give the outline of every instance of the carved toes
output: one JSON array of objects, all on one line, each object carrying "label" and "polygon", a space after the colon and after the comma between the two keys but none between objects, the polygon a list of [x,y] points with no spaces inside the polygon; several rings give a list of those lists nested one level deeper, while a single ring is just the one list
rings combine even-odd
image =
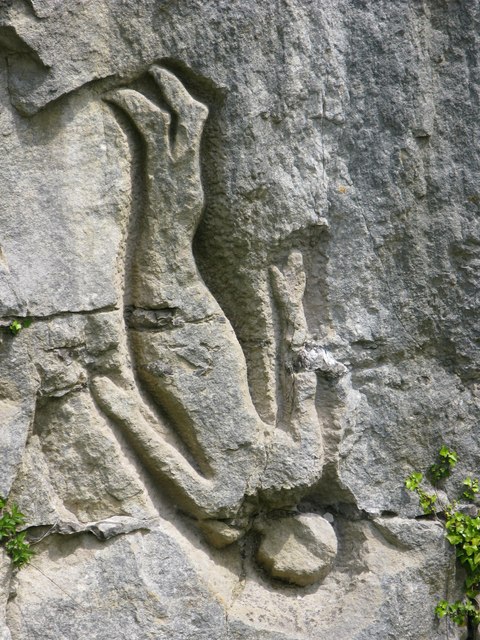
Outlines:
[{"label": "carved toes", "polygon": [[152,144],[157,148],[160,144],[163,148],[162,151],[169,151],[169,128],[171,120],[170,115],[140,93],[130,89],[117,89],[104,95],[103,99],[107,102],[114,104],[124,111],[131,119],[138,130],[148,143]]},{"label": "carved toes", "polygon": [[179,158],[189,151],[198,152],[204,124],[208,116],[208,108],[190,95],[182,83],[170,72],[156,64],[148,70],[160,88],[167,103],[178,117],[177,133],[173,151],[174,158]]},{"label": "carved toes", "polygon": [[199,154],[201,138],[205,121],[208,115],[207,107],[193,98],[175,75],[158,65],[153,65],[149,71],[159,88],[167,105],[177,117],[177,121],[174,134],[172,135],[170,114],[137,91],[123,88],[109,92],[102,98],[108,102],[114,104],[123,110],[129,116],[140,133],[156,155],[167,152],[168,156],[175,161],[188,157],[197,160]]}]

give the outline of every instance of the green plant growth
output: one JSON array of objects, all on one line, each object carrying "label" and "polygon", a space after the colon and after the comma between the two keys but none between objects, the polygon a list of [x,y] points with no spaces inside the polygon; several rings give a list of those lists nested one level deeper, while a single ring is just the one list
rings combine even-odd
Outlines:
[{"label": "green plant growth", "polygon": [[480,491],[478,479],[472,479],[468,476],[463,482],[463,484],[466,488],[463,493],[462,496],[468,500],[474,500],[476,496]]},{"label": "green plant growth", "polygon": [[[430,493],[424,490],[421,485],[424,478],[422,473],[414,472],[404,481],[407,489],[416,493],[425,515],[439,518],[443,523],[447,540],[455,548],[456,556],[466,573],[466,578],[464,583],[465,595],[464,600],[453,602],[442,600],[436,605],[435,612],[439,618],[447,617],[460,626],[468,626],[468,639],[477,638],[477,628],[480,623],[480,609],[477,600],[480,600],[480,517],[476,508],[476,515],[470,515],[458,509],[457,501],[450,501],[445,504],[441,504],[435,491],[435,487],[443,480],[449,477],[458,461],[457,454],[445,445],[439,450],[439,461],[429,467],[427,474],[433,486],[434,492]],[[463,482],[463,489],[462,498],[470,501],[475,499],[480,490],[478,479],[467,477]]]},{"label": "green plant growth", "polygon": [[428,471],[428,474],[433,484],[435,484],[450,476],[451,473],[458,461],[456,452],[452,451],[445,445],[443,445],[439,452],[439,461],[431,465]]},{"label": "green plant growth", "polygon": [[20,567],[29,562],[34,552],[31,550],[29,542],[25,540],[26,532],[18,530],[25,522],[25,517],[18,509],[17,505],[12,504],[11,508],[7,508],[5,499],[0,498],[0,543],[5,549],[7,553],[16,567]]},{"label": "green plant growth", "polygon": [[26,318],[21,321],[18,319],[14,319],[8,328],[11,333],[15,336],[19,333],[22,329],[27,328],[30,326],[32,321],[31,318]]},{"label": "green plant growth", "polygon": [[423,474],[418,472],[413,472],[405,481],[406,488],[416,493],[418,497],[420,505],[425,515],[431,515],[435,513],[435,504],[437,500],[437,495],[434,493],[428,493],[421,488],[420,484],[423,479]]},{"label": "green plant growth", "polygon": [[441,600],[435,608],[435,612],[439,618],[448,617],[456,624],[459,626],[465,626],[468,622],[469,618],[476,627],[480,622],[480,618],[478,610],[476,606],[472,601],[468,600],[464,602],[458,601],[453,603],[449,603],[445,600]]}]

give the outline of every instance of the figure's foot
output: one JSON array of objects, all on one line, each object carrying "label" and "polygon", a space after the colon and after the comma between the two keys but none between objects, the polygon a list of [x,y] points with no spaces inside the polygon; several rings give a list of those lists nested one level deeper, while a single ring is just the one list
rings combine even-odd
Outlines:
[{"label": "figure's foot", "polygon": [[333,528],[327,520],[316,514],[301,514],[287,517],[259,521],[254,527],[264,536],[257,552],[257,560],[273,577],[300,586],[307,586],[325,578],[331,569],[337,553],[337,539]]},{"label": "figure's foot", "polygon": [[197,304],[205,287],[198,273],[192,251],[192,241],[202,213],[204,199],[200,168],[200,148],[203,127],[208,114],[207,107],[193,98],[178,78],[167,70],[155,65],[148,70],[158,87],[164,109],[139,91],[127,88],[119,88],[104,95],[103,100],[121,109],[128,117],[143,140],[144,155],[143,170],[145,191],[141,214],[136,221],[135,246],[131,247],[130,281],[131,301],[134,307],[145,309],[178,308],[193,308],[193,314],[208,312],[203,305]]},{"label": "figure's foot", "polygon": [[138,91],[126,88],[113,90],[103,96],[104,100],[117,106],[127,113],[147,143],[148,151],[154,153],[158,157],[166,156],[169,161],[176,163],[187,156],[195,163],[198,158],[203,127],[208,114],[208,108],[190,95],[179,79],[165,69],[157,65],[153,65],[149,70],[168,106],[177,118],[176,126],[172,130],[172,120],[170,114]]}]

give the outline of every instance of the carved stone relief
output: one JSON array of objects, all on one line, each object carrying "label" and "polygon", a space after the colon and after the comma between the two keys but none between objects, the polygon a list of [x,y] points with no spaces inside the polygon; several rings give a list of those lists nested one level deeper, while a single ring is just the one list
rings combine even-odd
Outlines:
[{"label": "carved stone relief", "polygon": [[[60,361],[35,363],[40,376],[39,397],[56,397],[79,389],[78,398],[38,408],[35,431],[53,463],[61,454],[55,446],[55,424],[67,423],[72,410],[89,435],[92,460],[101,455],[115,459],[114,445],[99,442],[102,425],[111,420],[157,484],[183,512],[194,518],[207,539],[219,549],[238,540],[250,530],[258,531],[263,539],[257,558],[276,577],[304,586],[326,575],[337,551],[336,537],[331,525],[318,514],[296,515],[296,504],[321,478],[323,460],[322,431],[315,405],[318,370],[336,379],[347,370],[310,338],[302,304],[306,281],[301,253],[293,251],[284,267],[271,269],[271,287],[281,321],[280,375],[277,386],[282,408],[277,426],[262,422],[252,402],[248,386],[245,358],[231,325],[200,276],[192,252],[192,241],[202,213],[203,197],[199,159],[203,126],[209,110],[190,95],[181,82],[166,69],[155,65],[148,71],[167,107],[163,108],[137,90],[122,87],[105,94],[102,98],[129,117],[142,141],[141,176],[144,188],[140,213],[129,221],[122,278],[124,319],[113,328],[110,314],[90,315],[84,329],[72,319],[69,348],[82,344],[80,333],[85,330],[88,340],[99,343],[81,363],[69,353],[58,353]],[[108,482],[110,494],[114,499],[133,481],[121,478],[119,469]],[[70,511],[75,501],[72,489],[63,489],[63,503]],[[277,536],[291,540],[294,549],[287,553]],[[64,464],[61,473],[64,479],[76,473]],[[99,416],[86,392],[90,388]],[[95,470],[87,481],[95,484]],[[87,485],[80,490],[84,496],[89,490]],[[278,560],[282,549],[286,559]]]},{"label": "carved stone relief", "polygon": [[[478,461],[478,349],[475,319],[476,223],[478,168],[470,142],[479,136],[475,105],[475,1],[457,12],[447,3],[284,2],[270,3],[187,0],[0,0],[0,491],[26,514],[28,535],[37,551],[31,565],[16,573],[0,547],[0,640],[145,638],[149,640],[319,640],[348,637],[357,640],[460,638],[456,631],[438,624],[431,612],[440,597],[452,598],[460,584],[440,526],[422,513],[403,488],[404,477],[432,459],[442,439],[458,451],[463,476],[475,475]],[[10,324],[30,316],[32,325],[13,335]]]},{"label": "carved stone relief", "polygon": [[[273,575],[305,585],[325,575],[336,554],[336,537],[330,524],[318,515],[311,514],[309,520],[292,515],[277,516],[273,525],[263,525],[273,509],[291,510],[321,477],[323,462],[322,434],[315,406],[317,369],[336,377],[347,371],[309,337],[302,302],[306,282],[301,253],[291,252],[283,271],[271,267],[272,287],[281,320],[281,358],[279,390],[283,412],[275,430],[261,421],[252,403],[247,383],[245,359],[229,322],[201,280],[192,255],[193,236],[201,214],[202,192],[199,165],[200,140],[207,109],[191,98],[176,78],[166,70],[155,66],[150,70],[177,120],[174,134],[169,116],[140,94],[124,88],[107,98],[125,110],[134,122],[146,144],[146,180],[145,225],[137,236],[130,276],[132,307],[128,309],[130,353],[141,386],[172,422],[193,458],[198,471],[174,450],[170,450],[141,416],[141,393],[130,397],[103,378],[94,380],[93,387],[97,402],[110,417],[123,426],[144,461],[160,482],[170,483],[176,500],[188,513],[199,519],[200,527],[215,546],[224,546],[241,537],[251,526],[265,536],[259,557],[268,568],[276,565],[276,548],[284,548],[268,540],[281,530],[284,537],[295,539],[294,565]],[[269,547],[271,557],[267,562],[264,550]]]}]

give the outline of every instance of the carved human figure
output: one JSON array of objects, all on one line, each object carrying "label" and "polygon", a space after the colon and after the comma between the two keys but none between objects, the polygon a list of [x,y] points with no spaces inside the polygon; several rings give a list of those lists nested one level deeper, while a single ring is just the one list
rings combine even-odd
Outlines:
[{"label": "carved human figure", "polygon": [[[320,477],[323,457],[321,434],[315,409],[316,372],[319,358],[301,358],[308,350],[308,333],[302,304],[305,282],[301,253],[292,253],[283,272],[272,268],[272,286],[283,320],[284,344],[282,357],[285,371],[281,384],[287,401],[283,428],[274,430],[260,419],[249,394],[245,358],[229,321],[202,280],[194,260],[191,244],[203,210],[203,192],[200,173],[200,142],[208,109],[193,98],[173,74],[157,65],[149,70],[175,117],[173,126],[170,114],[139,92],[124,87],[108,94],[104,99],[127,113],[145,144],[145,196],[125,275],[129,296],[125,315],[132,370],[127,365],[123,377],[96,376],[90,386],[100,408],[121,427],[150,473],[168,490],[182,510],[198,520],[211,541],[219,547],[240,537],[258,512],[294,504]],[[164,436],[166,423],[179,435],[183,444],[178,447]]]}]

